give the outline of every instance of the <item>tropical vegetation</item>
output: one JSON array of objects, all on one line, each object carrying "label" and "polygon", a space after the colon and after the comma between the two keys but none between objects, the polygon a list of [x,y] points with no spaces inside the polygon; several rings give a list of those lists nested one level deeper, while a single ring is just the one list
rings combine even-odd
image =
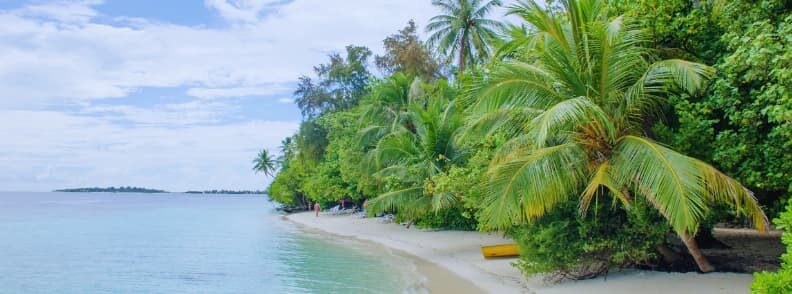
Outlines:
[{"label": "tropical vegetation", "polygon": [[456,57],[456,64],[460,73],[464,73],[467,66],[477,64],[489,57],[491,50],[491,44],[501,23],[495,20],[489,19],[488,16],[493,8],[501,5],[501,1],[497,0],[433,0],[432,4],[439,8],[444,13],[432,18],[425,29],[432,34],[428,38],[429,45],[433,46],[450,60]]},{"label": "tropical vegetation", "polygon": [[469,110],[476,129],[497,130],[499,126],[508,128],[512,138],[504,144],[489,168],[489,186],[481,220],[485,227],[503,229],[541,217],[560,203],[579,194],[579,213],[585,214],[594,198],[606,194],[626,207],[640,200],[649,203],[663,215],[694,257],[701,271],[708,272],[714,270],[700,252],[694,237],[709,209],[717,202],[725,203],[752,217],[757,228],[765,230],[766,217],[749,190],[706,163],[679,153],[648,138],[644,126],[659,110],[670,92],[679,91],[694,95],[702,90],[713,73],[708,66],[679,59],[650,59],[651,53],[644,45],[644,33],[619,16],[609,18],[604,1],[569,1],[563,14],[554,14],[535,3],[522,3],[512,7],[509,13],[518,15],[536,29],[524,46],[519,47],[521,55],[493,67],[488,76],[473,84]]},{"label": "tropical vegetation", "polygon": [[272,157],[266,149],[262,149],[253,161],[253,169],[256,173],[260,172],[266,174],[264,175],[273,176],[275,171],[277,168],[277,162]]},{"label": "tropical vegetation", "polygon": [[791,198],[786,207],[786,211],[782,213],[780,217],[774,221],[777,227],[785,230],[782,236],[782,241],[787,247],[787,251],[781,258],[782,264],[781,269],[776,272],[763,272],[755,274],[755,280],[750,289],[756,293],[788,293],[792,292],[792,200]]},{"label": "tropical vegetation", "polygon": [[[257,156],[256,170],[275,173],[275,161],[281,167],[267,190],[272,200],[300,208],[312,202],[331,204],[343,199],[363,205],[369,215],[394,213],[398,221],[430,227],[506,232],[519,243],[522,253],[517,266],[528,275],[550,273],[551,279],[596,277],[614,267],[664,267],[681,257],[690,259],[702,273],[715,270],[699,247],[699,239],[710,237],[713,224],[721,223],[766,230],[768,216],[777,217],[792,193],[792,99],[792,38],[792,5],[785,0],[739,1],[642,0],[634,1],[577,0],[509,2],[473,0],[433,0],[440,13],[427,24],[428,40],[421,42],[415,22],[383,40],[384,55],[376,55],[366,47],[349,45],[343,53],[331,53],[328,63],[315,66],[313,75],[301,77],[294,98],[304,117],[298,133],[284,140],[277,161],[266,154]],[[777,274],[759,274],[754,290],[767,289],[787,275],[788,265]],[[498,11],[520,21],[504,24],[496,18]],[[787,226],[789,212],[776,225]],[[379,69],[379,75],[369,70],[372,63]]]}]

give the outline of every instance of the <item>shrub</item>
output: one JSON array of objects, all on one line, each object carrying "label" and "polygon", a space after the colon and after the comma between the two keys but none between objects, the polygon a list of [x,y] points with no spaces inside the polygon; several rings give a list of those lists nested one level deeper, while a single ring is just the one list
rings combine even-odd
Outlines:
[{"label": "shrub", "polygon": [[789,199],[785,212],[782,213],[779,218],[774,221],[777,227],[786,230],[782,236],[782,241],[787,248],[787,252],[781,257],[782,263],[781,268],[776,272],[766,272],[754,273],[755,280],[751,286],[752,293],[792,293],[792,199]]},{"label": "shrub", "polygon": [[464,230],[469,231],[476,230],[478,223],[476,219],[467,211],[459,205],[455,205],[455,206],[440,210],[434,213],[429,213],[422,216],[416,220],[416,225],[421,228],[431,228],[455,230]]},{"label": "shrub", "polygon": [[544,217],[510,232],[517,242],[520,249],[520,258],[515,264],[527,277],[545,273],[545,280],[555,282],[565,279],[584,279],[596,277],[614,267],[625,267],[646,264],[656,259],[655,248],[664,242],[664,238],[669,229],[665,221],[654,211],[637,201],[627,209],[616,208],[600,203],[591,209],[588,216],[579,216],[576,202],[570,202],[559,206]]}]

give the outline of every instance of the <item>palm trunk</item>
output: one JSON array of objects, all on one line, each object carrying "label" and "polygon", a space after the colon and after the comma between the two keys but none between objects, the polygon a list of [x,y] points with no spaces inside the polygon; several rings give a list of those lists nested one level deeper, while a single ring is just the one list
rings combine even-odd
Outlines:
[{"label": "palm trunk", "polygon": [[466,43],[464,37],[460,45],[459,57],[458,64],[459,70],[459,74],[460,76],[464,73],[465,69],[466,49],[467,51]]},{"label": "palm trunk", "polygon": [[680,259],[680,255],[675,252],[671,249],[664,245],[657,245],[656,249],[660,254],[663,258],[663,261],[669,265],[673,267]]},{"label": "palm trunk", "polygon": [[713,267],[702,253],[694,237],[689,236],[687,233],[678,233],[683,242],[694,259],[701,272],[706,273],[714,271],[714,267]]}]

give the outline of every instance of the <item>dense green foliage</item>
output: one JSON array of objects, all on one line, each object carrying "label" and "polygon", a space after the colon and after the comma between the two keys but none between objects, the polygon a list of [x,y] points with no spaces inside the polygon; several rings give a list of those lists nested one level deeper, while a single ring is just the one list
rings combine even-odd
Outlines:
[{"label": "dense green foliage", "polygon": [[651,32],[655,43],[666,55],[688,57],[711,65],[718,71],[707,93],[697,96],[681,95],[670,98],[670,114],[657,129],[658,137],[683,152],[712,163],[754,191],[760,200],[770,206],[769,214],[774,217],[792,193],[792,151],[792,98],[792,2],[785,0],[739,1],[701,1],[703,5],[696,5],[696,1],[680,0],[658,1],[628,1],[627,13],[636,16],[638,21]]},{"label": "dense green foliage", "polygon": [[515,228],[513,234],[520,247],[520,258],[516,265],[527,275],[550,273],[544,279],[555,280],[568,278],[579,279],[596,276],[614,266],[620,267],[649,264],[657,257],[653,252],[655,247],[664,243],[665,236],[669,228],[663,224],[661,216],[644,205],[639,204],[626,209],[612,209],[609,203],[600,203],[593,209],[595,213],[590,216],[582,216],[577,213],[577,203],[567,202],[557,206],[545,217],[532,224]]},{"label": "dense green foliage", "polygon": [[575,197],[580,197],[580,213],[585,214],[592,201],[602,194],[609,195],[627,207],[644,201],[663,215],[691,252],[702,271],[713,271],[711,265],[699,254],[697,245],[691,240],[716,204],[722,203],[734,208],[736,213],[749,215],[758,229],[765,229],[766,218],[749,190],[708,164],[658,144],[646,135],[645,127],[672,94],[698,95],[714,72],[705,65],[678,59],[654,58],[646,45],[645,33],[622,17],[611,17],[604,1],[569,1],[561,12],[546,9],[535,3],[522,3],[512,7],[510,13],[518,15],[537,30],[516,50],[522,54],[493,67],[488,77],[475,82],[470,92],[472,128],[487,131],[509,129],[512,135],[501,147],[489,168],[489,183],[480,220],[486,228],[504,229],[540,218],[557,205]]},{"label": "dense green foliage", "polygon": [[781,229],[785,230],[782,236],[782,241],[787,247],[787,252],[781,258],[782,262],[781,269],[777,272],[773,273],[763,272],[755,274],[755,280],[751,287],[752,293],[792,293],[792,200],[791,198],[786,207],[786,211],[775,221],[776,226]]},{"label": "dense green foliage", "polygon": [[[426,214],[423,215],[414,220],[415,225],[420,228],[437,229],[462,230],[475,230],[477,225],[476,219],[469,214],[460,206],[452,206],[452,207],[440,209],[434,213]],[[402,221],[401,217],[397,215],[396,221]]]},{"label": "dense green foliage", "polygon": [[[588,278],[613,268],[656,262],[658,245],[667,245],[666,236],[678,235],[703,271],[712,270],[695,243],[695,234],[736,216],[762,230],[767,220],[760,204],[772,206],[790,198],[792,169],[792,66],[790,2],[784,0],[740,1],[641,0],[637,1],[565,0],[538,5],[531,1],[519,1],[507,10],[523,23],[505,26],[488,16],[501,1],[467,0],[433,0],[440,13],[428,26],[430,47],[419,40],[414,22],[384,40],[384,54],[373,58],[384,77],[369,72],[370,49],[348,45],[345,54],[330,54],[328,63],[315,67],[313,77],[302,76],[294,96],[304,119],[297,134],[284,140],[278,160],[280,170],[267,190],[273,201],[304,208],[315,202],[331,206],[343,199],[364,203],[369,214],[396,213],[396,219],[422,227],[510,231],[524,251],[518,266],[527,274],[555,271],[557,278]],[[457,65],[457,76],[446,76],[443,69]]]}]

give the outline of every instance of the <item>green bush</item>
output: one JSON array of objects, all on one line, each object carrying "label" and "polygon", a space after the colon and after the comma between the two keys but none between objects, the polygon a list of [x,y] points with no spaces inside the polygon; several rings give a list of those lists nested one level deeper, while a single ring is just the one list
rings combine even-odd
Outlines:
[{"label": "green bush", "polygon": [[755,273],[755,280],[751,286],[752,293],[792,293],[792,199],[790,199],[785,211],[781,215],[775,222],[777,227],[786,230],[782,236],[782,242],[787,246],[787,252],[781,257],[782,261],[781,269],[776,272],[765,272]]},{"label": "green bush", "polygon": [[431,228],[455,230],[462,230],[471,231],[476,230],[478,223],[471,213],[458,205],[438,211],[434,213],[428,213],[418,218],[415,223],[419,228]]},{"label": "green bush", "polygon": [[559,206],[546,216],[530,224],[515,229],[510,232],[520,247],[520,258],[515,264],[527,277],[546,273],[545,280],[556,282],[565,279],[582,279],[593,278],[615,267],[625,267],[646,264],[656,259],[655,248],[664,242],[665,236],[669,229],[664,220],[654,211],[637,201],[627,209],[616,208],[602,203],[592,206],[587,216],[580,216],[577,209],[577,203],[571,202]]}]

